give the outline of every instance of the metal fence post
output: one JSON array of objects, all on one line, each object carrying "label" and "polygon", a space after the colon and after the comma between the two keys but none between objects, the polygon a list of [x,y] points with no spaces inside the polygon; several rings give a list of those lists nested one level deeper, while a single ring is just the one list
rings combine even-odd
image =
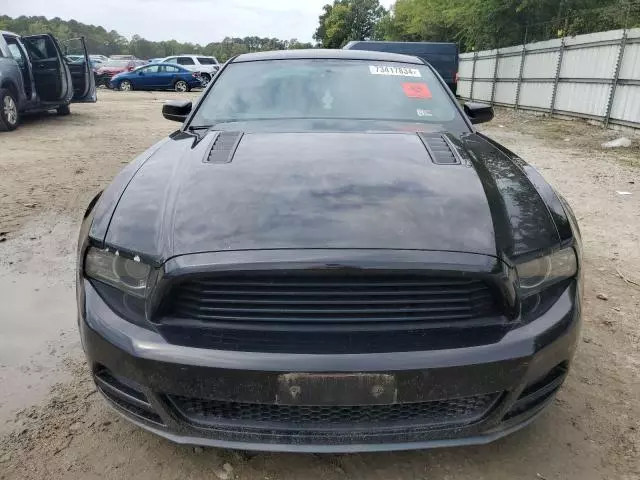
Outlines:
[{"label": "metal fence post", "polygon": [[550,115],[554,114],[556,100],[558,87],[562,65],[565,47],[565,37],[563,37],[561,41],[555,78],[552,95],[550,109]]},{"label": "metal fence post", "polygon": [[523,78],[524,67],[526,59],[526,44],[523,44],[521,58],[518,80],[516,91],[515,106],[517,112],[519,108],[519,104],[521,89]]},{"label": "metal fence post", "polygon": [[500,55],[499,49],[497,49],[496,52],[495,63],[494,65],[493,80],[491,96],[491,105],[495,104],[494,103],[496,87],[497,82],[498,66]]},{"label": "metal fence post", "polygon": [[620,73],[624,56],[625,49],[627,41],[627,32],[625,29],[620,42],[618,55],[613,81],[611,86],[610,93],[608,101],[607,109],[604,122],[604,126],[608,127],[610,120],[617,87]]},{"label": "metal fence post", "polygon": [[474,81],[475,77],[476,65],[478,53],[474,51],[473,62],[471,79],[470,96],[470,100],[473,100]]}]

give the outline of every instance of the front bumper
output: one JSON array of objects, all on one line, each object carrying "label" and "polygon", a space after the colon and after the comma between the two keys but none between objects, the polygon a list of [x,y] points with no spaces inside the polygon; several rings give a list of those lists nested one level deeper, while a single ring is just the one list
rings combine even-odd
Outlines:
[{"label": "front bumper", "polygon": [[[158,333],[138,327],[118,317],[104,302],[88,281],[83,282],[85,304],[80,320],[83,345],[100,391],[114,408],[138,425],[175,442],[252,450],[322,452],[344,452],[417,449],[491,442],[525,426],[550,403],[562,383],[576,347],[581,317],[579,294],[574,283],[545,314],[529,324],[511,331],[495,344],[447,350],[355,355],[321,355],[236,352],[185,347],[168,344]],[[201,421],[180,409],[174,398],[189,398],[198,405],[211,401],[250,408],[260,405],[272,410],[278,408],[280,382],[284,374],[315,372],[337,374],[378,374],[391,376],[397,380],[396,401],[424,405],[490,396],[484,411],[463,421],[446,421],[425,424],[401,422],[377,426],[373,423],[350,424],[348,417],[342,425],[304,427],[285,416],[279,421],[259,422],[243,420]]]},{"label": "front bumper", "polygon": [[95,78],[96,87],[101,85],[104,86],[108,88],[112,88],[111,86],[112,78],[117,74],[113,74],[103,73],[101,74],[95,74],[94,78]]}]

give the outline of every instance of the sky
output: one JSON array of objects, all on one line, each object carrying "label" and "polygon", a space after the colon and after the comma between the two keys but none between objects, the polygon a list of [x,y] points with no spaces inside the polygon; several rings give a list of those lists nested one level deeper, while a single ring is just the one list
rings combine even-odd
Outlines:
[{"label": "sky", "polygon": [[[175,39],[182,42],[207,43],[220,40],[227,36],[232,37],[258,36],[285,39],[296,38],[301,41],[311,41],[323,6],[330,0],[125,0],[0,0],[0,13],[13,17],[38,15],[50,18],[57,16],[65,20],[75,19],[79,22],[103,26],[107,30],[115,30],[128,37],[136,34],[153,41]],[[382,0],[383,5],[388,8],[393,1]]]}]

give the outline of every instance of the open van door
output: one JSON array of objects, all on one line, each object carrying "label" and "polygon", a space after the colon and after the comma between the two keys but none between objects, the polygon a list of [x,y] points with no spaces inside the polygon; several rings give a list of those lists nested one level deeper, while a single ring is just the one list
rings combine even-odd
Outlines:
[{"label": "open van door", "polygon": [[66,62],[54,37],[48,34],[22,36],[20,40],[26,49],[30,63],[37,96],[42,105],[50,104],[54,105],[65,104],[69,102],[72,96],[71,79],[69,72],[66,66]]},{"label": "open van door", "polygon": [[89,56],[84,37],[70,39],[63,42],[66,64],[71,74],[73,89],[73,93],[72,102],[97,102],[96,91],[95,78],[91,60]]},{"label": "open van door", "polygon": [[[66,42],[68,44],[64,54],[57,41],[51,34],[41,34],[20,37],[22,42],[26,49],[33,68],[33,75],[38,96],[43,103],[58,104],[66,105],[70,102],[96,102],[95,82],[84,38],[71,39]],[[78,62],[73,62],[64,55],[75,53],[71,49],[79,51],[82,58]]]}]

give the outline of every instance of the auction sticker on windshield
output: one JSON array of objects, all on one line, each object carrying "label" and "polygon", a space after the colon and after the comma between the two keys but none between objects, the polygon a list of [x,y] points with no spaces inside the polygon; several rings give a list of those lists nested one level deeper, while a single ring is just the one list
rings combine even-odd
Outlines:
[{"label": "auction sticker on windshield", "polygon": [[401,67],[389,66],[381,66],[371,65],[369,67],[371,74],[376,75],[400,76],[409,77],[421,77],[421,74],[419,70],[414,68]]},{"label": "auction sticker on windshield", "polygon": [[425,99],[431,99],[432,97],[431,91],[426,83],[403,83],[402,86],[405,94],[408,98]]}]

